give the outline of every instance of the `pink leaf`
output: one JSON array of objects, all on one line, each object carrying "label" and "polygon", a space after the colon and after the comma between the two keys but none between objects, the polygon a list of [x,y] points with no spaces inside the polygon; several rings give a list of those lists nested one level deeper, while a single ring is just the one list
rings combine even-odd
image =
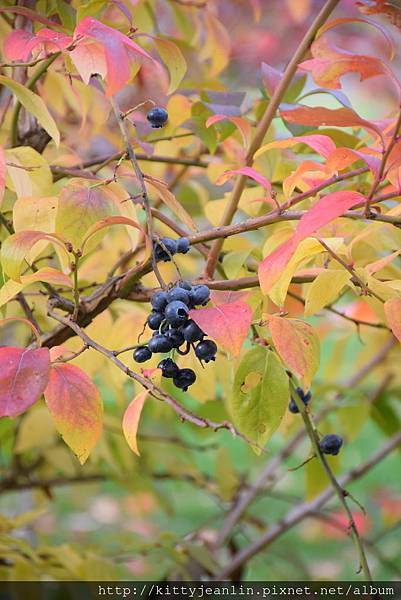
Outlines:
[{"label": "pink leaf", "polygon": [[26,53],[26,46],[35,36],[31,33],[25,30],[19,29],[15,29],[8,34],[5,38],[4,43],[4,53],[7,59],[12,61],[17,60],[21,60],[26,61],[29,55],[29,51]]},{"label": "pink leaf", "polygon": [[308,237],[318,229],[326,225],[357,204],[366,202],[366,198],[361,194],[357,192],[344,190],[329,194],[318,201],[300,220],[292,237],[282,244],[273,252],[265,258],[259,266],[258,273],[261,288],[264,294],[268,293],[295,252],[298,245],[302,240]]},{"label": "pink leaf", "polygon": [[66,443],[77,456],[81,464],[85,462],[96,443],[102,430],[103,420],[103,405],[97,388],[83,370],[73,364],[53,364],[51,368],[49,382],[44,393],[45,399],[57,429]]},{"label": "pink leaf", "polygon": [[124,414],[122,425],[124,435],[127,442],[133,452],[139,456],[140,454],[137,443],[137,434],[140,418],[145,401],[149,393],[149,390],[143,390],[142,392],[138,393],[128,406]]},{"label": "pink leaf", "polygon": [[21,60],[26,61],[35,47],[42,46],[41,49],[47,53],[61,51],[68,47],[72,41],[72,37],[59,32],[47,28],[43,28],[38,31],[36,35],[21,29],[17,29],[11,32],[6,38],[4,44],[4,50],[8,59],[13,60]]},{"label": "pink leaf", "polygon": [[249,297],[251,292],[246,290],[240,291],[212,290],[210,296],[212,302],[217,305],[234,303],[240,300],[244,300]]},{"label": "pink leaf", "polygon": [[291,138],[274,141],[264,145],[256,152],[254,157],[255,159],[270,149],[277,148],[287,148],[299,143],[303,143],[309,146],[319,154],[326,158],[336,149],[336,145],[330,137],[325,135],[315,134],[313,135],[299,136]]},{"label": "pink leaf", "polygon": [[266,63],[262,62],[261,67],[261,75],[264,86],[267,93],[270,97],[273,95],[280,82],[282,78],[282,73],[278,71]]},{"label": "pink leaf", "polygon": [[50,363],[49,349],[45,348],[41,348],[30,350],[24,348],[12,347],[0,347],[0,417],[5,416],[15,417],[25,411],[40,398],[46,387],[49,379]]},{"label": "pink leaf", "polygon": [[228,304],[223,304],[208,308],[203,308],[190,311],[190,316],[199,326],[204,332],[212,338],[223,348],[234,356],[238,356],[241,350],[243,343],[247,336],[252,319],[252,311],[248,304],[242,301],[238,301]]},{"label": "pink leaf", "polygon": [[[149,54],[129,38],[118,31],[98,21],[92,17],[86,16],[78,25],[75,30],[74,38],[78,40],[76,48],[71,53],[71,57],[80,74],[83,67],[82,60],[83,55],[79,38],[83,36],[83,43],[86,55],[93,53],[93,68],[92,74],[100,72],[97,66],[99,64],[103,74],[104,63],[100,57],[98,48],[93,48],[93,44],[88,45],[87,39],[93,40],[97,44],[103,49],[105,62],[107,71],[107,81],[106,92],[107,96],[111,96],[121,89],[128,81],[131,75],[130,64],[130,58],[128,50],[143,57],[154,60]],[[87,77],[87,70],[85,70],[85,77]]]},{"label": "pink leaf", "polygon": [[269,180],[260,174],[254,169],[250,167],[243,167],[238,169],[225,171],[218,179],[215,184],[221,185],[230,177],[238,174],[246,176],[251,178],[254,180],[267,190],[270,196],[271,194],[272,187]]}]

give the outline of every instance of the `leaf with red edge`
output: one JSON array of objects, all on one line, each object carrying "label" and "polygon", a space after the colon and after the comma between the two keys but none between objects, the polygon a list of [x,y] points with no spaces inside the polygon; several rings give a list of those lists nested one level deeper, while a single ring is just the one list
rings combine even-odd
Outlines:
[{"label": "leaf with red edge", "polygon": [[378,135],[384,146],[382,130],[374,123],[361,118],[356,112],[349,108],[345,107],[334,109],[330,109],[323,107],[313,107],[298,105],[294,105],[294,108],[280,110],[280,116],[286,121],[300,125],[313,126],[360,127],[373,132]]},{"label": "leaf with red edge", "polygon": [[227,181],[231,177],[235,175],[242,175],[251,178],[265,188],[270,196],[272,189],[271,182],[266,178],[259,173],[255,169],[246,166],[238,169],[230,170],[226,171],[220,176],[216,182],[217,185],[221,185]]},{"label": "leaf with red edge", "polygon": [[249,305],[242,301],[237,301],[232,303],[218,305],[211,307],[198,309],[190,311],[190,316],[207,335],[214,339],[216,343],[234,356],[238,356],[241,350],[243,343],[247,337],[252,318],[252,311]]},{"label": "leaf with red edge", "polygon": [[356,55],[344,50],[340,50],[330,43],[327,37],[322,37],[314,41],[311,47],[312,54],[314,58],[303,62],[299,66],[300,70],[310,71],[316,84],[329,89],[337,89],[341,88],[340,78],[350,72],[355,72],[359,74],[361,81],[380,75],[386,75],[394,82],[397,87],[398,92],[400,92],[400,86],[393,73],[389,67],[382,61],[376,57],[365,55]]},{"label": "leaf with red edge", "polygon": [[[87,231],[82,243],[81,249],[83,250],[86,244],[91,237],[97,232],[105,228],[109,227],[113,225],[125,225],[133,227],[139,230],[145,235],[144,231],[140,225],[132,219],[128,217],[120,216],[111,216],[100,220],[92,225]],[[145,241],[148,252],[146,253],[150,255],[150,245],[149,240],[147,236],[145,236]]]},{"label": "leaf with red edge", "polygon": [[131,76],[130,62],[131,54],[154,60],[151,56],[131,39],[117,30],[102,23],[90,16],[88,16],[80,21],[75,30],[73,39],[77,40],[75,49],[70,53],[71,59],[86,84],[91,74],[100,73],[104,76],[106,71],[106,95],[111,96],[118,92],[129,80]]},{"label": "leaf with red edge", "polygon": [[46,28],[42,28],[35,35],[23,29],[16,29],[10,32],[6,37],[4,43],[4,53],[9,60],[20,60],[27,61],[32,51],[39,46],[45,53],[49,53],[61,51],[67,48],[72,42],[72,37],[59,32]]},{"label": "leaf with red edge", "polygon": [[193,219],[189,213],[176,198],[174,194],[169,190],[167,184],[163,181],[149,175],[145,175],[145,179],[146,183],[155,189],[160,199],[180,220],[192,230],[196,232],[197,228]]},{"label": "leaf with red edge", "polygon": [[274,345],[281,359],[290,370],[299,377],[306,388],[309,388],[313,377],[319,367],[320,359],[320,346],[319,339],[314,329],[309,324],[299,320],[269,315],[268,322],[270,331]]},{"label": "leaf with red edge", "polygon": [[0,145],[0,207],[1,207],[4,195],[5,188],[6,174],[6,160],[4,151],[2,147]]},{"label": "leaf with red edge", "polygon": [[20,275],[25,258],[36,243],[41,240],[46,240],[55,244],[66,250],[66,248],[61,236],[56,234],[48,234],[40,231],[24,230],[16,233],[8,237],[3,243],[1,249],[1,262],[5,273],[11,278],[20,281]]},{"label": "leaf with red edge", "polygon": [[390,328],[397,339],[401,342],[401,297],[394,297],[386,301],[384,305],[384,309],[386,317],[387,322]]},{"label": "leaf with red edge", "polygon": [[246,149],[249,147],[251,139],[251,127],[248,121],[241,117],[222,115],[224,114],[216,114],[208,118],[206,122],[206,127],[208,128],[216,123],[224,120],[228,120],[236,126],[240,133],[243,141],[244,146]]},{"label": "leaf with red edge", "polygon": [[54,28],[63,30],[64,28],[61,24],[51,20],[43,16],[24,6],[10,6],[8,7],[0,7],[0,13],[5,12],[9,12],[21,15],[33,21],[36,21]]},{"label": "leaf with red edge", "polygon": [[49,382],[44,393],[45,400],[52,416],[55,426],[67,444],[77,456],[81,464],[85,462],[96,443],[101,433],[103,424],[103,405],[97,388],[83,370],[73,364],[53,363],[50,372]]},{"label": "leaf with red edge", "polygon": [[391,61],[394,57],[395,50],[394,45],[394,41],[388,30],[384,27],[378,22],[356,17],[344,17],[331,20],[325,23],[319,30],[317,35],[315,39],[317,39],[321,36],[327,31],[336,27],[339,25],[356,22],[357,23],[362,23],[376,28],[382,34],[388,45],[389,51],[389,58]]},{"label": "leaf with red edge", "polygon": [[14,417],[24,412],[39,399],[48,384],[50,368],[50,358],[48,348],[40,348],[32,350],[15,347],[0,347],[0,417],[7,416]]},{"label": "leaf with red edge", "polygon": [[261,288],[263,293],[267,294],[276,281],[278,280],[281,273],[294,253],[299,243],[317,230],[339,217],[353,206],[357,204],[366,202],[366,198],[358,192],[344,190],[329,194],[319,200],[300,220],[292,237],[282,244],[262,261],[259,266],[258,273]]},{"label": "leaf with red edge", "polygon": [[299,143],[303,143],[309,146],[319,154],[326,158],[336,149],[336,145],[329,136],[317,134],[312,134],[314,135],[299,136],[291,138],[273,141],[264,145],[256,152],[254,157],[255,159],[270,149],[277,148],[287,148]]},{"label": "leaf with red edge", "polygon": [[139,456],[140,454],[137,443],[137,434],[140,418],[145,401],[149,393],[149,390],[143,390],[131,401],[126,410],[123,417],[122,427],[125,438],[129,446],[135,454]]}]

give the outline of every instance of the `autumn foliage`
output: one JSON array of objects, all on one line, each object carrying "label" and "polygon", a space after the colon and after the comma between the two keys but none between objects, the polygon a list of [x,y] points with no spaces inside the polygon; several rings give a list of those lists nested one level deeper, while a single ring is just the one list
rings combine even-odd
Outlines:
[{"label": "autumn foliage", "polygon": [[[38,579],[44,574],[58,579],[183,578],[291,578],[269,553],[271,544],[298,524],[305,543],[335,540],[354,552],[328,578],[390,578],[400,569],[381,561],[371,534],[374,528],[392,531],[400,523],[400,478],[353,491],[353,485],[401,444],[399,345],[401,341],[401,90],[399,66],[401,10],[388,1],[290,0],[251,1],[138,0],[118,2],[3,3],[0,9],[1,52],[0,91],[0,263],[1,346],[0,351],[0,500],[26,489],[34,511],[11,514],[6,504],[0,520],[0,576],[5,579]],[[188,316],[218,348],[215,362],[197,359],[194,342],[164,355],[196,373],[196,382],[183,392],[162,374],[156,353],[143,364],[133,361],[133,350],[147,344],[154,333],[147,322],[152,295],[184,281],[207,285],[212,293],[205,307],[189,303]],[[76,548],[66,532],[58,538],[46,531],[38,543],[19,542],[13,532],[28,523],[34,529],[46,509],[59,521],[57,487],[71,485],[77,495],[88,481],[100,486],[89,494],[95,507],[102,485],[113,485],[113,507],[125,493],[133,501],[116,510],[134,519],[127,529],[135,541],[110,539],[94,551],[95,538],[82,537],[85,546]],[[162,242],[170,238],[187,238],[191,250],[171,255]],[[264,495],[283,499],[278,510],[265,507],[268,520],[253,507]],[[160,127],[145,116],[155,105],[167,109],[168,121]],[[322,437],[332,433],[342,437],[338,452],[326,452]],[[293,549],[287,554],[304,579],[321,576],[303,567]],[[187,508],[176,509],[176,479],[192,487],[180,499]],[[217,515],[197,495],[205,494],[219,506]],[[259,552],[272,561],[270,571],[257,564]],[[198,507],[183,525],[178,516],[190,507]],[[327,511],[324,505],[334,497],[336,504]],[[384,498],[389,485],[391,503]]]}]

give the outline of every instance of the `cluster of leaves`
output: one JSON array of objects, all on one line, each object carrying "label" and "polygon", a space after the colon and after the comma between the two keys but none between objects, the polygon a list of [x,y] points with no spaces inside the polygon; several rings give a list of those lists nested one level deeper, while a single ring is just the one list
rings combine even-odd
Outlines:
[{"label": "cluster of leaves", "polygon": [[[0,414],[7,429],[43,411],[43,396],[52,424],[81,462],[97,465],[116,461],[112,447],[102,432],[116,414],[129,446],[137,455],[141,414],[148,396],[152,403],[152,423],[178,418],[200,428],[225,429],[240,435],[259,455],[276,430],[285,435],[298,427],[301,421],[287,410],[292,388],[299,386],[307,393],[314,383],[328,399],[336,393],[340,372],[321,363],[320,343],[334,345],[334,357],[340,357],[355,325],[369,351],[354,359],[356,368],[393,335],[401,341],[400,195],[401,155],[400,84],[390,65],[396,47],[387,26],[358,14],[320,23],[310,47],[311,58],[301,57],[293,78],[265,63],[260,70],[261,91],[253,97],[227,90],[223,82],[231,51],[229,34],[220,18],[217,3],[199,7],[183,2],[166,2],[165,35],[148,2],[58,3],[46,13],[8,4],[1,9],[3,126],[0,139],[1,267],[0,303],[4,336],[0,354]],[[152,357],[145,370],[132,362],[132,351],[140,342],[149,307],[141,308],[157,290],[184,278],[196,283],[206,282],[212,291],[209,305],[191,311],[191,317],[222,351],[204,372],[195,357],[185,357],[185,365],[198,373],[186,397],[156,368],[160,358]],[[392,105],[389,113],[371,121],[357,113],[348,97],[344,76],[353,73],[364,87],[379,77]],[[349,51],[336,45],[340,33],[350,25],[360,34],[373,26],[384,43],[385,58]],[[156,265],[154,247],[172,233],[188,240],[195,251]],[[166,106],[169,118],[165,127],[154,132],[144,116],[152,103]],[[355,427],[343,423],[341,434],[353,438],[370,414],[359,406]],[[395,434],[400,418],[388,407],[390,417],[378,423],[386,433]],[[360,6],[361,12],[391,14],[386,3]],[[307,465],[310,480],[323,476],[313,462]],[[254,20],[261,18],[263,3],[253,2]],[[18,471],[7,474],[14,483],[25,476]],[[104,411],[103,403],[112,389],[113,399]],[[63,472],[66,454],[55,468]],[[398,374],[391,373],[391,384],[396,387]],[[278,108],[266,122],[274,102]]]}]

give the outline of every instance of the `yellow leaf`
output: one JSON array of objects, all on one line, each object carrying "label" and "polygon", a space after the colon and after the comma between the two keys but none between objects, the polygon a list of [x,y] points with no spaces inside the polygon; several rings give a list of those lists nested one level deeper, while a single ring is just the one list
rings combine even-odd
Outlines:
[{"label": "yellow leaf", "polygon": [[155,38],[155,43],[159,54],[168,69],[170,78],[170,85],[167,93],[170,94],[176,90],[181,82],[187,70],[187,65],[184,57],[178,46],[173,42],[169,40],[160,38]]},{"label": "yellow leaf", "polygon": [[351,274],[344,269],[340,270],[327,269],[322,271],[308,287],[305,299],[305,316],[311,316],[336,300],[339,294],[343,288],[351,278]]},{"label": "yellow leaf", "polygon": [[148,390],[143,390],[131,401],[124,414],[122,426],[125,438],[128,444],[135,454],[140,455],[137,444],[137,433],[141,414],[144,404],[149,392]]}]

